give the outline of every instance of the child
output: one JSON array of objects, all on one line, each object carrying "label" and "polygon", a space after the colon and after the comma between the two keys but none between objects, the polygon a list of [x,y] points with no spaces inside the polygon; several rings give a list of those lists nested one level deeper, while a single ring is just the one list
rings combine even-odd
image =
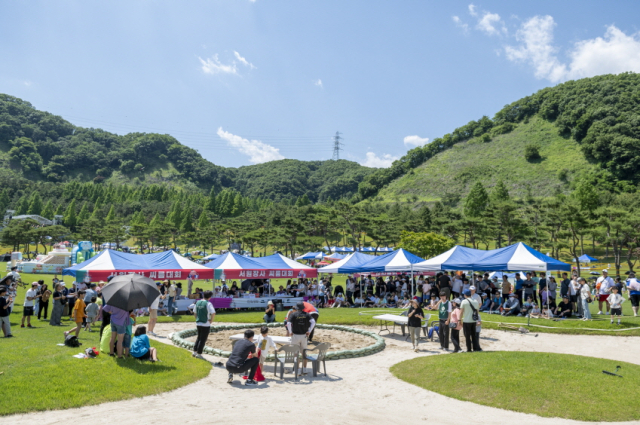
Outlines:
[{"label": "child", "polygon": [[270,336],[268,336],[268,330],[269,330],[267,326],[262,326],[260,332],[262,334],[255,339],[258,350],[259,362],[261,370],[264,363],[269,353],[270,348],[277,349],[276,345]]},{"label": "child", "polygon": [[85,330],[92,332],[91,326],[95,321],[97,317],[99,311],[99,307],[97,303],[97,297],[92,297],[90,303],[85,310],[87,317]]},{"label": "child", "polygon": [[622,311],[621,304],[626,300],[618,293],[619,291],[617,285],[610,288],[612,292],[607,298],[607,302],[611,305],[611,324],[615,323],[614,322],[614,316],[618,316],[618,320],[617,324],[621,326],[621,321]]},{"label": "child", "polygon": [[540,318],[541,316],[541,311],[539,307],[538,307],[536,303],[532,303],[532,308],[529,314],[529,317],[534,318]]},{"label": "child", "polygon": [[77,326],[72,329],[64,332],[65,337],[69,334],[75,331],[75,335],[77,338],[82,327],[83,319],[87,317],[85,312],[86,304],[84,303],[84,299],[85,291],[79,291],[78,296],[75,302],[72,313],[72,317]]},{"label": "child", "polygon": [[492,314],[500,314],[501,300],[501,299],[500,295],[498,291],[494,292],[489,313]]},{"label": "child", "polygon": [[133,333],[132,328],[135,323],[135,315],[133,314],[133,310],[129,311],[129,320],[129,324],[126,328],[123,340],[123,351],[124,357],[129,357],[129,351],[131,346],[132,334]]},{"label": "child", "polygon": [[147,335],[146,334],[146,326],[140,326],[135,330],[135,335],[131,344],[131,348],[130,352],[132,357],[139,360],[149,360],[153,362],[159,361],[157,355],[157,351],[155,347],[150,347],[150,343]]}]

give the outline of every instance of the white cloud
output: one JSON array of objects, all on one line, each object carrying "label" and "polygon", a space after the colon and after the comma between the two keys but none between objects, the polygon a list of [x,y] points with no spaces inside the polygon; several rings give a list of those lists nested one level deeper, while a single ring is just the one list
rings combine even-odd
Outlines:
[{"label": "white cloud", "polygon": [[410,135],[412,136],[408,136],[404,137],[404,142],[405,146],[421,146],[429,142],[429,138],[422,138],[417,135]]},{"label": "white cloud", "polygon": [[314,83],[315,86],[320,86],[318,87],[323,88],[323,84],[321,79],[317,79],[319,80],[315,80]]},{"label": "white cloud", "polygon": [[524,22],[516,34],[516,38],[520,43],[519,47],[506,46],[505,51],[506,55],[509,60],[517,62],[527,62],[534,66],[534,73],[537,78],[546,78],[555,82],[563,79],[566,74],[566,66],[559,61],[556,55],[556,48],[552,45],[553,37],[553,29],[556,25],[553,18],[548,16],[536,16]]},{"label": "white cloud", "polygon": [[515,62],[527,63],[533,66],[535,76],[540,79],[546,79],[552,82],[558,82],[570,79],[575,79],[610,73],[616,74],[629,71],[640,72],[640,33],[628,35],[613,25],[608,27],[604,36],[576,42],[568,53],[570,60],[568,64],[562,63],[557,55],[558,50],[553,44],[553,31],[556,24],[551,16],[536,16],[523,23],[516,36],[520,43],[518,47],[506,46],[505,51],[508,59]]},{"label": "white cloud", "polygon": [[[494,13],[486,12],[479,19],[476,27],[480,30],[490,35],[498,35],[502,33],[506,33],[507,31],[506,27],[502,21],[500,15]],[[497,28],[499,25],[500,29]]]},{"label": "white cloud", "polygon": [[225,131],[220,127],[217,131],[218,136],[224,140],[226,140],[229,145],[237,149],[242,153],[249,156],[249,161],[254,164],[262,163],[286,158],[280,154],[279,149],[258,140],[249,140]]},{"label": "white cloud", "polygon": [[254,69],[256,68],[253,64],[249,62],[236,51],[234,51],[234,54],[237,60],[244,65],[250,67],[250,69]]},{"label": "white cloud", "polygon": [[453,16],[452,19],[455,24],[459,27],[462,28],[465,33],[468,32],[468,24],[462,22],[462,20],[457,16]]},{"label": "white cloud", "polygon": [[379,158],[375,153],[371,152],[366,152],[366,159],[360,164],[367,167],[378,168],[388,168],[392,165],[393,161],[397,160],[398,157],[388,154],[384,154]]},{"label": "white cloud", "polygon": [[468,8],[470,16],[477,16],[476,6],[472,4],[469,4]]},{"label": "white cloud", "polygon": [[227,74],[238,74],[237,69],[235,61],[228,65],[222,64],[218,58],[217,53],[213,57],[205,60],[199,57],[199,59],[202,65],[201,69],[204,73],[209,74],[220,74],[218,73]]},{"label": "white cloud", "polygon": [[593,39],[581,41],[576,43],[573,50],[570,54],[571,60],[568,73],[568,78],[573,79],[611,73],[616,74],[629,71],[640,72],[640,33],[627,35],[612,24],[607,29],[603,38],[599,37]]},{"label": "white cloud", "polygon": [[23,80],[23,84],[27,87],[30,87],[33,83],[30,81],[26,80],[24,82]]}]

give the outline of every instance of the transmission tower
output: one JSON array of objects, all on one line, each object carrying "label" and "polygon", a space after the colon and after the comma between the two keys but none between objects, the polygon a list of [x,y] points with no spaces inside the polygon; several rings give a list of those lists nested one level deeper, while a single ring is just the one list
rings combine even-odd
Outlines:
[{"label": "transmission tower", "polygon": [[332,159],[336,160],[340,160],[339,154],[340,150],[342,145],[343,147],[343,143],[341,143],[342,138],[340,137],[340,133],[336,132],[335,136],[333,137],[334,145],[333,151],[333,155]]}]

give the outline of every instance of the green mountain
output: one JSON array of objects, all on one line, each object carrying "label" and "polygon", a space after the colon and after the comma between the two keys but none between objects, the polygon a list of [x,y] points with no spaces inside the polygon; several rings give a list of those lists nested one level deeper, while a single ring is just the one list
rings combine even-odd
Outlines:
[{"label": "green mountain", "polygon": [[506,106],[491,119],[486,116],[477,121],[473,121],[424,146],[413,149],[387,169],[378,170],[367,177],[359,186],[359,198],[390,202],[430,202],[441,200],[454,207],[466,195],[473,184],[478,181],[488,188],[502,180],[512,194],[522,197],[526,195],[546,196],[570,191],[575,180],[583,178],[615,191],[635,191],[640,177],[640,74],[625,73],[617,75],[606,75],[569,82],[545,89]]},{"label": "green mountain", "polygon": [[195,150],[183,145],[171,135],[140,133],[132,133],[121,136],[98,129],[78,127],[58,116],[35,109],[30,103],[8,95],[0,94],[0,180],[10,187],[7,181],[26,180],[19,186],[24,187],[28,182],[57,183],[73,181],[141,185],[161,184],[182,187],[207,194],[212,187],[218,192],[225,189],[236,190],[246,197],[293,202],[304,194],[313,202],[330,199],[351,198],[357,193],[358,184],[375,170],[350,161],[312,161],[282,160],[237,169],[218,166],[206,160]]}]

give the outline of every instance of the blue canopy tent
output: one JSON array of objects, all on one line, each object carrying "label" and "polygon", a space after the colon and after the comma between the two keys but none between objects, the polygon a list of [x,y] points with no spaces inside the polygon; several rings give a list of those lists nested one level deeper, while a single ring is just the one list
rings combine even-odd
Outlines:
[{"label": "blue canopy tent", "polygon": [[218,258],[222,255],[221,254],[217,254],[213,253],[207,256],[202,258],[202,260],[213,260]]},{"label": "blue canopy tent", "polygon": [[357,267],[369,262],[370,261],[375,258],[374,256],[362,253],[356,252],[348,255],[344,258],[334,263],[318,269],[318,273],[348,273],[344,270],[348,267]]},{"label": "blue canopy tent", "polygon": [[586,254],[584,254],[578,258],[579,261],[583,263],[588,263],[593,261],[597,261],[599,260]]},{"label": "blue canopy tent", "polygon": [[411,271],[411,276],[412,294],[413,292],[413,265],[425,260],[403,249],[398,250],[378,257],[375,257],[370,261],[364,264],[345,267],[341,273],[355,273],[370,272],[374,273],[379,272],[396,272]]},{"label": "blue canopy tent", "polygon": [[487,251],[474,249],[457,245],[446,252],[422,262],[413,265],[413,271],[431,271],[454,270],[470,270],[480,260],[492,251]]},{"label": "blue canopy tent", "polygon": [[334,253],[333,254],[324,256],[325,259],[336,260],[340,260],[345,258],[349,255],[348,254],[344,254]]},{"label": "blue canopy tent", "polygon": [[297,260],[321,260],[323,257],[323,252],[308,252],[303,255],[296,258],[294,259]]},{"label": "blue canopy tent", "polygon": [[493,271],[517,271],[521,270],[534,271],[571,271],[571,265],[552,258],[541,253],[521,242],[506,247],[490,251],[486,251],[486,255],[470,267],[472,270]]}]

